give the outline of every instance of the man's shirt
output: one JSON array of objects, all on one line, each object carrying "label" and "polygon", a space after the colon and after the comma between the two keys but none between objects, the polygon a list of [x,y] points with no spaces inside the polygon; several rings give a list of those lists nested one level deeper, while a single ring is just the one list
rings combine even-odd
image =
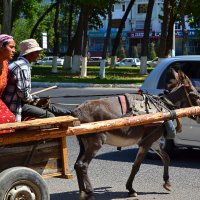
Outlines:
[{"label": "man's shirt", "polygon": [[17,61],[15,61],[9,65],[8,80],[6,89],[4,91],[2,98],[3,100],[11,111],[15,114],[16,118],[17,121],[21,121],[21,117],[22,107],[23,103],[31,102],[33,99],[30,93],[31,91],[31,66],[29,62],[23,57],[19,57]]}]

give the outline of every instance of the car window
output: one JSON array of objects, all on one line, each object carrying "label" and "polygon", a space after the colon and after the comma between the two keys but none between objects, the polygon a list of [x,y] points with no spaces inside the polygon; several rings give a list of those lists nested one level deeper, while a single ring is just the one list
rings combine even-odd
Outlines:
[{"label": "car window", "polygon": [[[199,87],[200,83],[200,62],[196,61],[187,61],[183,62],[175,62],[170,65],[165,69],[163,73],[160,77],[158,84],[158,89],[164,89],[165,84],[168,80],[168,71],[172,68],[176,69],[180,69],[190,78],[194,85],[194,86]],[[199,89],[198,87],[197,89]]]}]

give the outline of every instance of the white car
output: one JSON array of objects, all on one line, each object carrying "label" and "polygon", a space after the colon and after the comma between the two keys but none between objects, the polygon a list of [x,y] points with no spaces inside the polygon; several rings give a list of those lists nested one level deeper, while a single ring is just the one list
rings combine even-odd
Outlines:
[{"label": "white car", "polygon": [[[162,94],[164,90],[164,86],[165,84],[167,71],[172,67],[180,67],[183,72],[188,75],[188,76],[191,80],[193,84],[197,89],[200,93],[200,56],[177,56],[175,57],[167,58],[161,61],[153,70],[146,79],[140,89],[144,91],[142,92],[153,94],[155,95]],[[200,148],[200,135],[199,131],[200,129],[200,125],[191,119],[187,118],[183,118],[183,127],[182,132],[177,134],[174,140],[162,140],[162,144],[165,150],[170,154],[171,154],[174,147]]]},{"label": "white car", "polygon": [[147,62],[147,66],[155,67],[158,63],[159,59],[158,61],[159,58],[157,57],[152,60],[148,61]]},{"label": "white car", "polygon": [[123,58],[125,59],[120,60],[122,61],[116,62],[115,66],[134,66],[139,67],[141,63],[139,58]]},{"label": "white car", "polygon": [[[54,56],[47,56],[49,57],[45,57],[41,60],[39,60],[34,64],[39,65],[52,65],[53,57]],[[65,60],[61,58],[57,58],[57,65],[59,66],[63,66],[64,61]]]}]

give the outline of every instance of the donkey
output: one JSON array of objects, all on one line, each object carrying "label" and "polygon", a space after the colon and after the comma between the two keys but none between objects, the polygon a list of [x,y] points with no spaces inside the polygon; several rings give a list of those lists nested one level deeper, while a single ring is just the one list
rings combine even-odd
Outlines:
[{"label": "donkey", "polygon": [[[168,170],[170,161],[169,157],[159,145],[159,139],[166,136],[166,127],[163,122],[149,125],[144,125],[133,127],[129,127],[91,134],[81,135],[77,136],[80,147],[80,151],[74,166],[77,176],[80,193],[80,200],[89,200],[94,199],[92,185],[88,176],[88,167],[91,161],[96,155],[99,149],[105,144],[107,144],[119,147],[123,147],[138,144],[139,148],[129,177],[126,184],[126,188],[128,191],[128,197],[136,197],[137,193],[132,186],[135,176],[139,170],[141,164],[147,153],[150,148],[154,150],[160,157],[164,166],[164,172],[163,176],[164,182],[163,186],[166,190],[171,191],[171,185],[169,179],[169,174]],[[188,77],[180,70],[176,71],[171,69],[169,81],[166,85],[167,93],[160,97],[158,96],[153,96],[145,94],[126,94],[126,113],[124,113],[124,107],[118,97],[111,97],[94,100],[89,100],[81,104],[73,110],[73,115],[79,119],[83,123],[106,120],[118,118],[131,115],[138,115],[176,109],[177,108],[182,108],[200,105],[200,96]],[[199,121],[197,116],[193,116],[192,119]]]}]

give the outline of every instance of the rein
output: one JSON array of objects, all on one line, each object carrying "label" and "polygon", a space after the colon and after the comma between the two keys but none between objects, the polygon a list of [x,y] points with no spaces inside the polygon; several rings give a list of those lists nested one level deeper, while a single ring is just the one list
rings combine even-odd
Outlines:
[{"label": "rein", "polygon": [[[190,97],[188,92],[187,91],[185,85],[183,84],[184,91],[187,99],[190,106],[191,107],[193,107],[193,105]],[[194,116],[191,116],[189,117],[195,120],[197,119],[197,115],[192,115]]]}]

